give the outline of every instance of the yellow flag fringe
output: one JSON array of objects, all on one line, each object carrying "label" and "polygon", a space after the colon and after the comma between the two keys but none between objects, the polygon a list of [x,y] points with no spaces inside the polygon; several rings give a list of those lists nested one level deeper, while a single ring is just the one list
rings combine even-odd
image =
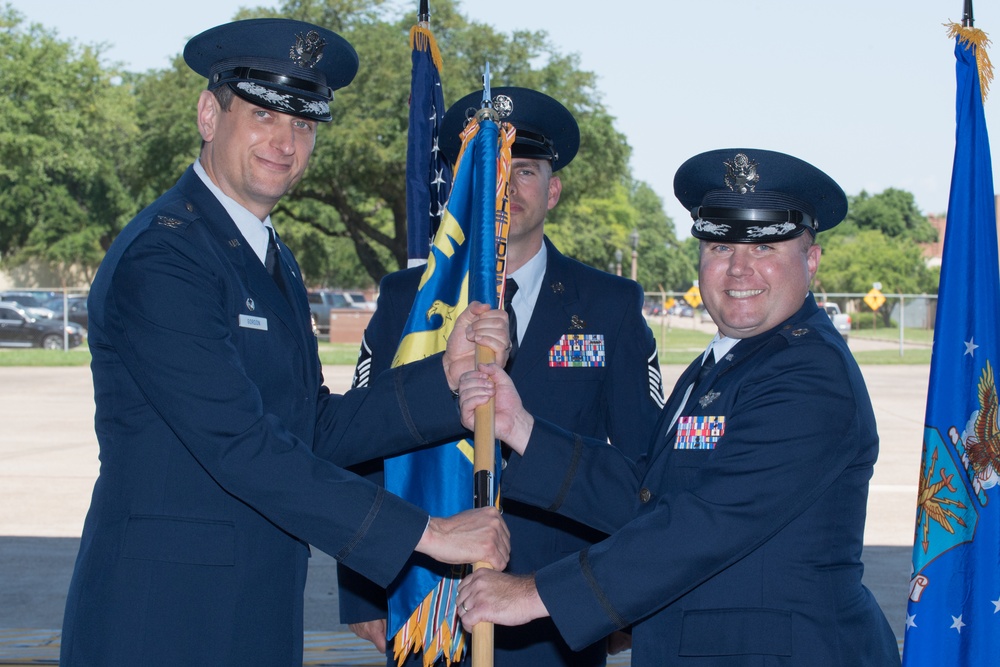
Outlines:
[{"label": "yellow flag fringe", "polygon": [[948,37],[952,39],[957,37],[967,50],[972,46],[977,47],[975,52],[982,96],[984,103],[987,98],[989,87],[993,79],[993,67],[986,49],[991,45],[987,34],[980,29],[969,27],[965,27],[957,23],[944,24],[948,29]]},{"label": "yellow flag fringe", "polygon": [[443,62],[440,51],[433,34],[427,26],[418,24],[411,27],[409,35],[411,49],[430,52],[434,64],[439,72],[442,70]]}]

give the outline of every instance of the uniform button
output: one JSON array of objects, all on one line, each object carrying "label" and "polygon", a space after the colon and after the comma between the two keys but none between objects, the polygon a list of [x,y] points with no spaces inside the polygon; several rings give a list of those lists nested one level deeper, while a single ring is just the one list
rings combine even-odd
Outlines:
[{"label": "uniform button", "polygon": [[194,206],[190,202],[186,202],[185,205],[185,209],[189,212],[194,212]]},{"label": "uniform button", "polygon": [[647,503],[652,498],[652,494],[648,488],[642,488],[639,493],[639,498],[642,503]]}]

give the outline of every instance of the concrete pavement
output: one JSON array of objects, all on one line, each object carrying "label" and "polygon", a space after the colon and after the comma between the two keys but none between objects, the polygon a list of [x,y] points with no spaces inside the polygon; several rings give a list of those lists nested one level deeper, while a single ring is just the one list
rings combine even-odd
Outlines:
[{"label": "concrete pavement", "polygon": [[[63,368],[0,368],[0,664],[45,664],[45,656],[55,655],[65,596],[92,487],[98,471],[97,444],[93,429],[93,392],[88,366]],[[875,594],[899,639],[903,636],[922,432],[929,368],[925,366],[868,366],[862,368],[874,404],[882,445],[871,486],[865,542],[865,583]],[[332,558],[314,550],[306,592],[307,654],[311,645],[316,651],[312,665],[379,664],[365,645],[351,642],[337,616],[336,568]],[[326,381],[333,391],[343,391],[350,385],[352,367],[341,366],[325,368]],[[664,384],[670,388],[683,369],[679,366],[664,366]],[[36,647],[35,661],[18,658],[28,644]],[[626,655],[612,664],[628,665]],[[354,653],[338,653],[340,645]]]}]

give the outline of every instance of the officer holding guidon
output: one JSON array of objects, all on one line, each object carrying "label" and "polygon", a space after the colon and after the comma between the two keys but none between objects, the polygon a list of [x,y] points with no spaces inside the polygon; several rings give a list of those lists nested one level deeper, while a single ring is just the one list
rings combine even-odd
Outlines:
[{"label": "officer holding guidon", "polygon": [[[473,407],[495,395],[497,433],[513,450],[502,480],[504,496],[553,509],[611,533],[610,538],[524,577],[480,570],[462,582],[458,600],[467,629],[482,621],[511,625],[550,616],[571,647],[583,646],[617,628],[633,625],[632,664],[638,667],[673,665],[891,666],[900,664],[895,637],[873,596],[862,584],[862,550],[868,488],[878,450],[876,425],[865,383],[850,350],[808,290],[822,254],[814,235],[841,222],[848,208],[844,192],[829,176],[802,160],[781,153],[752,149],[724,149],[696,155],[681,166],[674,180],[675,193],[694,218],[692,233],[700,242],[700,289],[720,333],[678,380],[643,456],[633,463],[614,449],[530,414],[505,372],[491,364],[463,376],[460,393],[464,420],[470,424]],[[590,477],[593,470],[603,471],[600,483]]]},{"label": "officer holding guidon", "polygon": [[64,613],[60,664],[110,667],[302,665],[304,587],[311,544],[384,585],[393,579],[414,551],[453,565],[485,559],[503,569],[509,553],[509,534],[495,507],[468,511],[446,518],[436,517],[345,470],[346,466],[463,433],[452,397],[462,371],[473,368],[476,345],[486,345],[504,361],[509,341],[506,314],[475,303],[459,316],[445,352],[387,373],[367,389],[334,396],[324,385],[305,289],[296,260],[276,236],[270,214],[283,195],[303,177],[320,123],[330,120],[333,90],[349,84],[358,69],[357,53],[342,37],[317,25],[282,19],[256,19],[220,25],[193,38],[184,49],[185,62],[209,81],[196,106],[201,155],[172,188],[135,217],[111,244],[88,297],[100,467]]},{"label": "officer holding guidon", "polygon": [[[509,183],[510,223],[506,253],[511,339],[517,343],[506,369],[531,411],[560,425],[624,450],[628,456],[637,457],[644,449],[663,403],[657,345],[642,313],[643,291],[635,282],[595,269],[563,255],[545,234],[546,215],[558,204],[563,186],[560,173],[576,156],[580,143],[580,130],[572,114],[560,102],[538,91],[521,87],[492,87],[493,107],[502,121],[512,123],[516,130]],[[604,538],[604,534],[573,520],[503,497],[504,518],[511,531],[512,548],[509,572],[529,573]],[[569,666],[578,667],[604,665],[609,646],[599,637],[572,651],[549,619],[540,619],[523,628],[495,628],[495,664],[499,667]],[[365,333],[356,378],[373,377],[390,366],[423,272],[421,266],[390,274],[382,280],[377,309]],[[385,594],[342,566],[339,571],[341,620],[381,648],[385,646]],[[480,107],[483,94],[477,90],[450,106],[441,124],[441,148],[454,162],[460,149],[460,131]],[[599,480],[600,470],[590,471]]]}]

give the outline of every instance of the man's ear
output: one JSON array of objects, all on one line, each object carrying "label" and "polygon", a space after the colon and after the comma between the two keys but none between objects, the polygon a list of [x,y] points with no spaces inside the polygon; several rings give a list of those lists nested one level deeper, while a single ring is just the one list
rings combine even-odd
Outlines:
[{"label": "man's ear", "polygon": [[548,193],[547,210],[550,210],[554,208],[560,199],[562,187],[561,179],[557,176],[554,175],[550,177],[548,185]]},{"label": "man's ear", "polygon": [[210,142],[213,140],[219,115],[223,112],[215,96],[211,91],[205,90],[199,96],[197,108],[197,121],[198,129],[204,142]]}]

